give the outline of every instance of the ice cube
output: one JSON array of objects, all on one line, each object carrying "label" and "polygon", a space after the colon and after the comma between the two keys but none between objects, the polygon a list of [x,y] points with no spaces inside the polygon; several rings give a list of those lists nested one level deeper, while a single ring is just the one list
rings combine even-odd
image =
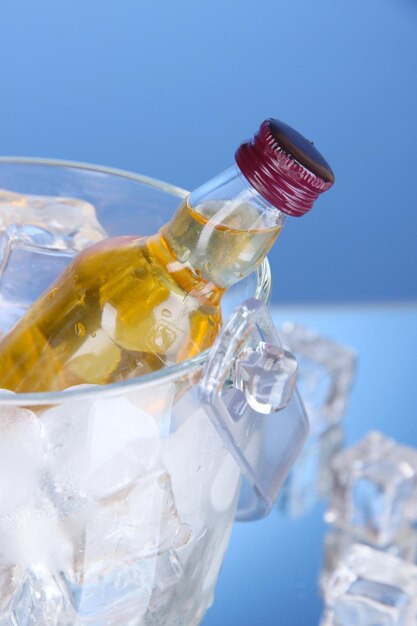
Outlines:
[{"label": "ice cube", "polygon": [[176,505],[182,520],[193,526],[193,530],[198,534],[204,526],[207,518],[213,514],[213,509],[228,507],[234,502],[239,482],[239,472],[235,463],[227,461],[226,473],[222,483],[219,474],[220,467],[229,454],[225,446],[219,440],[219,436],[205,412],[199,405],[193,388],[174,405],[173,420],[176,426],[173,433],[161,441],[163,462],[171,478]]},{"label": "ice cube", "polygon": [[86,528],[85,535],[82,539],[84,543],[83,562],[81,566],[85,576],[99,565],[100,572],[106,567],[112,569],[114,562],[131,563],[141,559],[153,556],[174,546],[181,524],[173,497],[170,478],[166,472],[159,471],[137,480],[129,492],[108,501],[100,503],[90,514]]},{"label": "ice cube", "polygon": [[280,348],[262,342],[257,350],[252,352],[242,359],[237,359],[236,376],[236,386],[242,390],[249,405],[258,412],[266,414],[285,408],[290,400],[296,384],[297,362],[294,356],[289,352]]},{"label": "ice cube", "polygon": [[30,494],[26,491],[24,496],[25,501],[11,508],[7,512],[0,515],[0,543],[2,547],[0,553],[0,569],[15,566],[29,569],[35,565],[41,565],[47,568],[61,570],[69,567],[73,557],[73,546],[66,530],[62,524],[59,513],[45,494],[39,487],[35,486],[34,491]]},{"label": "ice cube", "polygon": [[34,195],[25,195],[5,190],[0,190],[0,328],[6,332],[25,310],[62,271],[76,253],[87,246],[104,238],[106,234],[96,217],[95,208],[89,203],[80,199],[72,198]]},{"label": "ice cube", "polygon": [[37,487],[38,481],[38,475],[44,464],[45,458],[42,426],[34,412],[30,410],[16,407],[12,405],[2,405],[0,409],[0,517],[8,513],[16,507],[26,502],[28,498],[32,496]]},{"label": "ice cube", "polygon": [[[127,564],[121,562],[115,563],[114,569],[103,570],[99,577],[91,577],[88,572],[80,580],[68,580],[68,587],[81,624],[91,626],[115,626],[130,624],[140,626],[150,625],[155,626],[174,623],[170,621],[171,614],[168,610],[168,605],[184,575],[183,566],[172,549],[155,556],[143,559]],[[159,600],[164,620],[158,621],[153,610],[153,606],[155,598]]]},{"label": "ice cube", "polygon": [[333,483],[328,510],[325,516],[326,521],[337,527],[354,533],[357,538],[378,546],[383,546],[391,542],[400,529],[408,524],[406,513],[408,505],[415,491],[417,462],[414,467],[409,460],[413,455],[417,455],[416,451],[401,445],[377,432],[372,432],[354,446],[337,454],[332,461]]},{"label": "ice cube", "polygon": [[30,624],[35,624],[41,626],[79,626],[80,624],[74,608],[71,603],[71,596],[64,580],[60,574],[54,574],[39,565],[25,571],[15,567],[0,573],[0,624],[6,626],[18,626]]},{"label": "ice cube", "polygon": [[90,512],[84,531],[74,540],[77,546],[74,578],[71,585],[73,597],[79,596],[75,603],[81,615],[94,614],[98,624],[119,624],[121,610],[127,622],[129,612],[135,609],[136,620],[147,610],[152,594],[156,591],[163,596],[175,586],[182,573],[182,565],[175,552],[188,543],[192,537],[189,528],[181,524],[173,498],[169,476],[161,472],[148,475],[138,480],[133,489],[110,500],[99,504]]},{"label": "ice cube", "polygon": [[49,472],[54,484],[55,498],[61,500],[61,507],[72,506],[74,499],[100,500],[109,498],[118,492],[132,487],[137,478],[146,474],[158,465],[159,453],[159,433],[153,417],[133,404],[125,397],[109,397],[89,401],[87,399],[64,404],[46,410],[40,418],[44,429]]},{"label": "ice cube", "polygon": [[310,420],[311,435],[320,433],[340,421],[346,412],[350,391],[355,374],[356,358],[353,350],[329,338],[322,336],[310,329],[298,324],[287,322],[279,328],[278,333],[284,346],[294,354],[298,362],[299,369],[297,384]]},{"label": "ice cube", "polygon": [[343,430],[339,425],[335,425],[318,436],[311,436],[306,443],[283,486],[278,502],[278,508],[290,517],[295,518],[302,516],[314,508],[314,506],[328,495],[332,482],[330,466],[332,458],[341,450],[344,438]]},{"label": "ice cube", "polygon": [[[354,534],[345,531],[337,530],[332,530],[326,536],[324,542],[324,563],[320,578],[320,585],[323,590],[325,589],[331,576],[337,567],[339,562],[343,560],[343,555],[353,544],[357,543],[357,539]],[[417,529],[411,526],[407,526],[399,531],[399,532],[388,545],[383,548],[377,548],[382,551],[390,554],[410,563],[417,565]]]},{"label": "ice cube", "polygon": [[417,567],[394,556],[364,545],[354,544],[344,553],[343,558],[329,580],[324,593],[326,605],[326,611],[320,626],[415,626],[417,617]]},{"label": "ice cube", "polygon": [[[163,588],[159,583],[160,571],[155,572],[155,582],[149,602],[144,623],[156,626],[163,626],[168,623],[180,626],[198,626],[208,604],[212,591],[212,587],[207,591],[204,584],[207,571],[211,569],[211,562],[215,546],[213,545],[215,541],[213,534],[205,526],[201,531],[186,548],[178,552],[178,561],[180,565],[179,575],[173,586]],[[226,532],[222,537],[228,539],[230,533]]]}]

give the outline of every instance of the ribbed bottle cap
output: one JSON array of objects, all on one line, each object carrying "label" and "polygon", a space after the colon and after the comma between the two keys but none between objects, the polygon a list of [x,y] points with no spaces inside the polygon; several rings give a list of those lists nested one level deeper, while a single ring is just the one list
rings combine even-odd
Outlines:
[{"label": "ribbed bottle cap", "polygon": [[284,123],[274,119],[267,119],[261,125],[253,139],[242,143],[235,153],[236,162],[242,173],[256,190],[271,204],[280,210],[292,216],[300,216],[308,212],[319,195],[330,188],[334,181],[333,171],[314,145],[295,130]]}]

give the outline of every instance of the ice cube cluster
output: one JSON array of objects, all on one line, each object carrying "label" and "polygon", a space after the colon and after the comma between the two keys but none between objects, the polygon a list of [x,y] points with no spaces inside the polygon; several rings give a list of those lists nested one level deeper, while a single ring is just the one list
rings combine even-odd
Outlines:
[{"label": "ice cube cluster", "polygon": [[6,332],[26,309],[53,281],[63,270],[77,252],[106,237],[106,232],[99,222],[93,205],[83,200],[74,198],[33,195],[28,195],[0,189],[0,331]]},{"label": "ice cube cluster", "polygon": [[320,580],[326,607],[321,626],[381,626],[414,626],[417,622],[417,536],[415,506],[417,491],[417,450],[400,444],[378,432],[371,432],[355,445],[338,453],[332,460],[333,484],[325,517],[331,528],[325,539],[324,565]]},{"label": "ice cube cluster", "polygon": [[346,413],[356,369],[356,356],[352,349],[299,324],[286,322],[277,330],[283,345],[296,356],[298,363],[297,385],[310,421],[310,433],[306,443],[283,488],[278,505],[281,510],[291,517],[296,518],[305,514],[327,495],[331,484],[330,461],[341,448],[344,440],[342,421]]},{"label": "ice cube cluster", "polygon": [[343,421],[355,372],[356,359],[352,350],[297,324],[287,323],[278,329],[283,345],[296,355],[299,364],[298,387],[310,419],[311,429],[310,436],[284,487],[279,504],[281,509],[293,517],[298,517],[310,510],[318,500],[329,496],[325,520],[331,526],[324,540],[324,563],[320,578],[320,584],[325,606],[320,626],[417,626],[417,450],[400,444],[378,432],[371,432],[355,445],[343,450]]},{"label": "ice cube cluster", "polygon": [[214,587],[228,541],[236,507],[240,472],[207,417],[196,402],[192,383],[186,391],[182,382],[180,394],[175,384],[162,385],[160,392],[102,397],[87,387],[83,399],[79,396],[55,406],[20,408],[11,404],[14,394],[4,394],[9,402],[0,405],[0,624],[22,626],[30,623],[55,626],[120,625],[155,626],[169,623],[184,626],[198,623],[211,601]]}]

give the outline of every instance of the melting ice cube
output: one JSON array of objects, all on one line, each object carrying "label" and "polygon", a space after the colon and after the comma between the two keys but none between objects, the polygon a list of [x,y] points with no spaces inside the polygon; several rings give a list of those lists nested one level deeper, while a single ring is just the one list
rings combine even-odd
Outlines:
[{"label": "melting ice cube", "polygon": [[106,237],[106,233],[98,221],[93,205],[80,199],[34,195],[25,195],[5,190],[0,190],[0,330],[5,331],[22,315],[24,311],[62,271],[76,253],[86,247]]}]

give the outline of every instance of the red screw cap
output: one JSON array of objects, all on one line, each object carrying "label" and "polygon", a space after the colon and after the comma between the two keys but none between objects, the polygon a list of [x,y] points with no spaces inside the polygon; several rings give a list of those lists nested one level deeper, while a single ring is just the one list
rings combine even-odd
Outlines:
[{"label": "red screw cap", "polygon": [[319,195],[331,187],[335,179],[332,169],[311,142],[306,139],[294,129],[282,122],[270,118],[263,122],[253,139],[242,143],[235,153],[236,162],[242,173],[256,190],[272,205],[289,215],[298,217],[308,212]]}]

